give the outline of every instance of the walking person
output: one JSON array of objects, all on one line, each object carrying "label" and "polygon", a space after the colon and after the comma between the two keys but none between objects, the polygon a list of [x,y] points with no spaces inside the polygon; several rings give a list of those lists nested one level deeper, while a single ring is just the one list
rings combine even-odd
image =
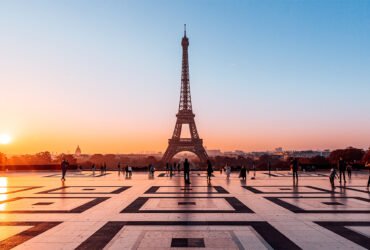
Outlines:
[{"label": "walking person", "polygon": [[347,166],[346,167],[348,178],[349,179],[351,179],[352,171],[352,164],[348,162]]},{"label": "walking person", "polygon": [[231,171],[231,167],[227,164],[226,163],[225,170],[225,171],[227,179],[231,178],[230,177]]},{"label": "walking person", "polygon": [[132,176],[132,172],[133,172],[132,166],[128,166],[129,178],[133,177]]},{"label": "walking person", "polygon": [[65,177],[69,164],[67,160],[63,159],[63,161],[61,163],[62,176],[61,180],[64,181],[65,181]]},{"label": "walking person", "polygon": [[370,186],[370,162],[366,162],[365,167],[367,167],[369,170],[369,175],[368,179],[367,188],[369,188]]},{"label": "walking person", "polygon": [[130,166],[126,165],[125,170],[125,177],[128,178],[129,174],[129,167]]},{"label": "walking person", "polygon": [[154,174],[155,170],[153,165],[151,163],[149,166],[149,174],[152,179],[154,176]]},{"label": "walking person", "polygon": [[268,173],[270,177],[271,175],[271,163],[269,159],[267,163],[268,169]]},{"label": "walking person", "polygon": [[169,174],[169,164],[167,161],[166,166],[165,172],[166,170],[165,175],[168,176]]},{"label": "walking person", "polygon": [[247,176],[246,177],[247,173],[247,170],[244,165],[243,165],[240,171],[239,178],[240,178],[245,181]]},{"label": "walking person", "polygon": [[333,167],[330,172],[329,178],[330,180],[331,186],[334,191],[335,188],[335,184],[334,182],[335,178],[338,178],[338,175],[335,168]]},{"label": "walking person", "polygon": [[211,163],[210,160],[207,160],[207,182],[210,183],[212,174],[213,172],[213,168]]},{"label": "walking person", "polygon": [[297,158],[294,158],[292,162],[292,166],[293,178],[293,183],[296,182],[298,183],[298,173],[299,163]]},{"label": "walking person", "polygon": [[122,168],[121,170],[121,165],[119,161],[117,167],[118,175],[119,177],[121,172]]},{"label": "walking person", "polygon": [[170,177],[174,176],[173,175],[173,172],[174,168],[176,165],[176,163],[173,163],[173,165],[170,164],[169,169],[170,173]]},{"label": "walking person", "polygon": [[339,174],[340,183],[342,183],[342,175],[343,177],[344,183],[346,183],[346,179],[345,174],[346,166],[345,162],[341,156],[338,162]]},{"label": "walking person", "polygon": [[223,167],[220,167],[220,175],[222,175],[223,169]]},{"label": "walking person", "polygon": [[256,166],[254,161],[252,161],[252,163],[253,177],[250,179],[256,179]]},{"label": "walking person", "polygon": [[183,165],[184,165],[184,178],[185,184],[191,184],[190,181],[190,165],[187,158],[186,158]]}]

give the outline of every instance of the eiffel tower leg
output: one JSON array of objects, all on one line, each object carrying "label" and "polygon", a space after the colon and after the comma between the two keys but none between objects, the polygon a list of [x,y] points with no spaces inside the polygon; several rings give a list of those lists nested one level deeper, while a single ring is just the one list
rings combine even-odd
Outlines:
[{"label": "eiffel tower leg", "polygon": [[162,163],[164,164],[171,161],[172,157],[176,154],[176,147],[173,145],[169,144],[162,158]]},{"label": "eiffel tower leg", "polygon": [[195,151],[196,154],[199,158],[201,162],[205,163],[208,159],[208,155],[205,150],[203,146],[201,144],[201,146],[196,148]]}]

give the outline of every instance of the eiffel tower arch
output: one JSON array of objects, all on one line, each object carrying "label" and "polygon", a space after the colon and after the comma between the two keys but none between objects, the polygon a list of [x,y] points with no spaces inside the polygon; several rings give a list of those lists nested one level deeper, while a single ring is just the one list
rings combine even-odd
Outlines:
[{"label": "eiffel tower arch", "polygon": [[[194,119],[195,115],[192,110],[192,106],[190,90],[189,71],[188,52],[189,40],[186,34],[186,27],[185,25],[184,36],[181,43],[182,47],[182,66],[181,85],[180,100],[178,110],[176,123],[172,137],[168,142],[168,146],[162,158],[162,163],[170,162],[174,155],[180,152],[187,151],[191,152],[198,156],[201,162],[206,162],[208,158],[206,151],[203,146],[203,140],[199,136]],[[181,132],[184,124],[189,126],[190,132],[190,138],[181,138]]]}]

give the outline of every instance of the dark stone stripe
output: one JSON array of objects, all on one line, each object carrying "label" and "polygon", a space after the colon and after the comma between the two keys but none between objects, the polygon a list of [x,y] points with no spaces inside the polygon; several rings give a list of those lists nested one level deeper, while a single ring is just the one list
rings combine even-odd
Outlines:
[{"label": "dark stone stripe", "polygon": [[251,225],[273,249],[280,250],[285,250],[290,249],[288,250],[302,249],[299,247],[293,242],[271,225],[269,223],[265,222],[251,222]]},{"label": "dark stone stripe", "polygon": [[314,197],[306,197],[301,196],[297,197],[263,197],[270,201],[282,207],[287,209],[292,212],[297,213],[334,213],[332,214],[339,213],[343,214],[350,213],[354,213],[358,214],[365,213],[370,213],[370,210],[305,210],[282,200],[280,199],[284,198],[305,199],[318,199],[316,198],[323,199],[330,199],[335,200],[335,198],[339,198],[350,199],[350,198],[359,200],[367,202],[370,202],[370,199],[368,199],[360,197],[324,197],[320,196]]},{"label": "dark stone stripe", "polygon": [[253,211],[237,199],[238,198],[232,197],[225,197],[225,200],[234,208],[236,213],[254,213]]},{"label": "dark stone stripe", "polygon": [[44,232],[60,224],[62,222],[0,222],[0,226],[34,226],[26,230],[8,238],[4,240],[0,241],[0,249],[2,250],[6,250],[11,249],[15,247]]},{"label": "dark stone stripe", "polygon": [[317,190],[328,193],[338,193],[334,191],[321,188],[312,186],[306,186],[306,187]]},{"label": "dark stone stripe", "polygon": [[81,213],[93,207],[110,198],[111,197],[98,197],[93,200],[78,207],[71,210],[70,209],[70,213]]},{"label": "dark stone stripe", "polygon": [[146,194],[155,194],[158,190],[160,187],[158,186],[153,186],[149,188],[145,193]]},{"label": "dark stone stripe", "polygon": [[[152,186],[144,193],[147,194],[228,194],[229,192],[222,187],[220,186],[191,186],[191,188],[202,187],[207,187],[210,189],[214,189],[217,191],[215,192],[210,191],[208,192],[193,192],[188,190],[193,190],[189,188],[183,188],[186,186]],[[160,187],[171,187],[182,188],[183,192],[158,192],[158,191]]]},{"label": "dark stone stripe", "polygon": [[226,190],[221,186],[214,186],[214,189],[219,193],[226,194],[230,193]]},{"label": "dark stone stripe", "polygon": [[253,227],[260,236],[274,249],[294,250],[301,249],[297,245],[267,222],[261,221],[121,221],[119,222],[108,222],[101,228],[76,248],[78,250],[103,249],[116,235],[124,226],[249,226]]},{"label": "dark stone stripe", "polygon": [[263,193],[263,192],[253,187],[249,186],[241,186],[244,188],[254,193],[260,194]]},{"label": "dark stone stripe", "polygon": [[7,199],[9,200],[0,201],[0,204],[19,200],[24,199],[77,199],[93,199],[93,200],[71,210],[14,210],[0,211],[0,213],[8,214],[25,213],[31,214],[33,213],[37,214],[38,213],[81,213],[106,200],[110,198],[111,197],[15,197],[17,198]]},{"label": "dark stone stripe", "polygon": [[346,226],[361,226],[368,227],[370,226],[370,222],[328,222],[324,221],[326,222],[314,222],[317,224],[341,236],[363,247],[367,249],[370,249],[370,242],[369,238],[363,235],[346,228]]},{"label": "dark stone stripe", "polygon": [[3,187],[1,186],[0,188],[20,188],[22,189],[7,192],[5,193],[0,193],[1,194],[10,194],[26,191],[38,188],[42,188],[42,186],[7,186]]},{"label": "dark stone stripe", "polygon": [[[259,194],[290,194],[288,193],[295,194],[309,194],[326,193],[338,193],[333,191],[312,186],[300,186],[302,187],[311,188],[309,189],[318,190],[316,191],[306,191],[300,192],[302,191],[296,191],[292,190],[291,192],[278,192],[280,191],[273,192],[275,191],[268,192],[264,192],[258,189],[260,187],[274,187],[278,188],[287,187],[292,187],[290,186],[249,186],[241,186],[244,188],[254,193]],[[317,192],[317,191],[321,191],[322,192]]]},{"label": "dark stone stripe", "polygon": [[[91,174],[89,175],[81,175],[79,176],[67,174],[69,173],[67,171],[66,178],[80,178],[97,177],[103,177],[103,176],[111,174],[112,173],[99,174],[95,175],[95,176]],[[45,177],[50,177],[61,178],[62,175],[60,174],[51,174],[53,175],[42,176]],[[99,171],[95,170],[97,171],[95,172],[100,172],[100,169]]]},{"label": "dark stone stripe", "polygon": [[139,197],[131,203],[131,204],[121,211],[121,213],[138,213],[141,207],[147,202],[149,198],[147,197]]},{"label": "dark stone stripe", "polygon": [[126,190],[130,188],[132,186],[123,186],[119,188],[118,189],[111,192],[113,194],[117,194],[121,193]]},{"label": "dark stone stripe", "polygon": [[[235,197],[207,197],[140,197],[135,200],[129,205],[120,212],[122,213],[255,213]],[[177,199],[179,198],[185,198],[189,200],[195,199],[193,200],[200,199],[200,198],[205,199],[224,199],[235,209],[234,211],[226,210],[139,210],[149,199]]]},{"label": "dark stone stripe", "polygon": [[[118,194],[130,188],[132,186],[62,186],[64,187],[60,187],[44,191],[36,193],[39,194]],[[88,188],[111,187],[115,187],[118,189],[111,191],[113,192],[68,192],[67,188],[71,188],[72,187],[84,188]],[[64,190],[61,192],[56,192],[54,191]],[[66,190],[67,190],[67,192],[63,192]]]},{"label": "dark stone stripe", "polygon": [[361,190],[356,188],[357,187],[366,187],[364,186],[342,186],[339,188],[342,188],[354,191],[365,193],[370,194],[370,190],[369,189],[366,191]]},{"label": "dark stone stripe", "polygon": [[76,250],[94,250],[103,249],[120,230],[124,227],[125,223],[119,222],[108,222],[91,236],[77,247]]}]

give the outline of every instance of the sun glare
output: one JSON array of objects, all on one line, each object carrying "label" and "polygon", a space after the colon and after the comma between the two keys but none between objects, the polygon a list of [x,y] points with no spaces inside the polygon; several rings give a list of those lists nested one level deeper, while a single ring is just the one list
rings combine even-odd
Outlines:
[{"label": "sun glare", "polygon": [[11,141],[11,136],[8,134],[1,134],[0,137],[0,144],[9,144]]}]

